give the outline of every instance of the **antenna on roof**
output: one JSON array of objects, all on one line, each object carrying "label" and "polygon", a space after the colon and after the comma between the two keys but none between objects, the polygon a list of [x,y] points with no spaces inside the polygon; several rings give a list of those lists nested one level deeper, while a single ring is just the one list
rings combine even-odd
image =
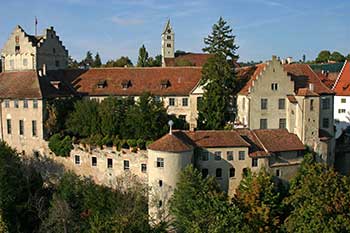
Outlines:
[{"label": "antenna on roof", "polygon": [[171,119],[170,121],[169,119],[168,124],[170,128],[169,135],[172,135],[172,127],[174,123]]}]

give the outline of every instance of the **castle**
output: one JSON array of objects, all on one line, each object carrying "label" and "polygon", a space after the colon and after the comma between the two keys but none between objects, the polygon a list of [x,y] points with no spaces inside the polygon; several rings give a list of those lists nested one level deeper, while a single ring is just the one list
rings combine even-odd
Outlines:
[{"label": "castle", "polygon": [[[319,153],[319,160],[332,165],[334,160],[333,100],[334,92],[325,86],[307,64],[283,64],[274,56],[271,61],[252,67],[237,69],[237,74],[248,81],[237,96],[237,112],[236,129],[228,131],[196,131],[198,113],[197,106],[203,95],[203,89],[200,83],[202,66],[211,54],[188,54],[176,57],[174,52],[175,38],[174,31],[168,20],[162,34],[162,67],[136,68],[107,68],[80,70],[67,70],[68,52],[52,27],[44,31],[43,36],[34,36],[27,34],[19,25],[14,29],[1,52],[3,71],[0,75],[1,123],[1,138],[23,155],[52,158],[78,174],[91,177],[98,183],[112,186],[116,176],[125,173],[135,174],[151,187],[150,196],[150,215],[156,218],[161,210],[165,209],[178,179],[179,172],[188,165],[192,164],[203,172],[203,176],[210,175],[215,176],[223,189],[232,195],[247,169],[254,171],[264,168],[282,180],[289,180],[296,172],[303,158],[305,145]],[[45,122],[48,113],[46,108],[48,101],[72,96],[101,100],[109,96],[129,96],[136,100],[142,93],[148,91],[162,100],[169,114],[175,115],[187,121],[191,127],[189,131],[172,131],[149,146],[147,151],[131,152],[126,150],[118,151],[114,148],[85,148],[80,145],[75,145],[68,158],[57,157],[49,150]],[[175,67],[178,60],[186,60],[195,65],[188,67]]]}]

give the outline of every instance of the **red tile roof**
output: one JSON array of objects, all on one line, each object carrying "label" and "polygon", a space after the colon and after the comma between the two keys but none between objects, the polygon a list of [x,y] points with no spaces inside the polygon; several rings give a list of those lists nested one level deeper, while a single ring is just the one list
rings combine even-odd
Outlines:
[{"label": "red tile roof", "polygon": [[[138,96],[145,92],[149,92],[155,95],[164,96],[183,96],[188,95],[199,82],[201,78],[201,67],[152,67],[148,68],[113,68],[91,69],[85,71],[73,70],[67,70],[64,75],[65,79],[71,81],[77,92],[92,96],[104,96],[108,95],[129,96]],[[99,88],[97,84],[102,81],[105,81],[106,85],[102,88]],[[123,88],[123,84],[126,80],[128,83],[127,88]],[[165,80],[167,80],[168,86],[166,87],[162,86]]]},{"label": "red tile roof", "polygon": [[296,95],[299,96],[315,97],[319,96],[318,94],[313,91],[312,91],[308,88],[299,88],[297,91]]},{"label": "red tile roof", "polygon": [[346,61],[336,81],[335,85],[333,89],[336,93],[336,95],[341,96],[350,96],[350,62],[348,61]]},{"label": "red tile roof", "polygon": [[193,147],[182,138],[179,132],[173,132],[173,134],[167,134],[150,145],[149,144],[148,149],[149,149],[157,151],[176,152],[180,152],[189,151],[193,149]]},{"label": "red tile roof", "polygon": [[339,72],[329,72],[315,71],[315,72],[323,83],[330,89],[332,89],[338,76],[339,76]]},{"label": "red tile roof", "polygon": [[249,93],[249,88],[253,87],[252,86],[253,81],[257,79],[258,75],[264,70],[267,65],[268,64],[262,63],[254,66],[248,67],[246,67],[238,69],[238,76],[249,74],[251,75],[249,79],[245,85],[240,91],[239,94],[246,95],[250,94]]}]

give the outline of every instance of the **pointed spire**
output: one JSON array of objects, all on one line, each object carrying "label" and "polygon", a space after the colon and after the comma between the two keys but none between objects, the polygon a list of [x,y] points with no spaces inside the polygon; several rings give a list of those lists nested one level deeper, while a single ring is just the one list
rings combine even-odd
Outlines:
[{"label": "pointed spire", "polygon": [[171,31],[172,27],[171,29],[170,19],[168,19],[166,24],[165,25],[164,30],[163,28],[163,33],[161,34],[165,34],[169,28]]}]

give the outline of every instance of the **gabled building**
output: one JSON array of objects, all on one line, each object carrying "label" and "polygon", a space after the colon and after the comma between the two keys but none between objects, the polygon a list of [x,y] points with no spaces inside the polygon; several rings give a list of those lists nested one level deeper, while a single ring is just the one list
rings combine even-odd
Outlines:
[{"label": "gabled building", "polygon": [[241,127],[246,127],[252,129],[273,129],[284,128],[298,136],[302,142],[318,153],[321,160],[329,164],[334,164],[334,139],[333,118],[333,102],[334,92],[324,85],[314,71],[307,64],[282,64],[274,55],[271,60],[265,63],[259,64],[254,67],[243,68],[242,73],[248,72],[252,73],[246,84],[237,95],[237,124]]}]

